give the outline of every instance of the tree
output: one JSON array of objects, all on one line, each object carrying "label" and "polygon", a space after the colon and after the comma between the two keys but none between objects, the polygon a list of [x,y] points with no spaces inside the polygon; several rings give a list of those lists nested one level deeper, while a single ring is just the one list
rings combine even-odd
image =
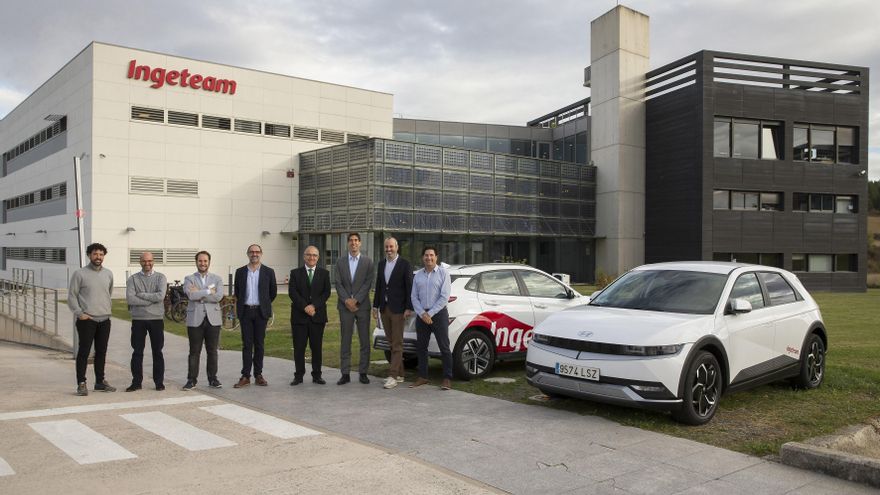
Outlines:
[{"label": "tree", "polygon": [[868,182],[869,206],[870,211],[880,211],[880,180],[877,180]]}]

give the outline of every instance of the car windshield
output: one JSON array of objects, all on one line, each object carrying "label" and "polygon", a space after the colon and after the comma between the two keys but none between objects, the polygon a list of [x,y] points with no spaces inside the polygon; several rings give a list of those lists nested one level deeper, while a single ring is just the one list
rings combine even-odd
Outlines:
[{"label": "car windshield", "polygon": [[589,305],[655,311],[695,314],[710,314],[714,312],[727,279],[727,275],[701,272],[668,270],[642,270],[628,272],[604,290],[591,301]]}]

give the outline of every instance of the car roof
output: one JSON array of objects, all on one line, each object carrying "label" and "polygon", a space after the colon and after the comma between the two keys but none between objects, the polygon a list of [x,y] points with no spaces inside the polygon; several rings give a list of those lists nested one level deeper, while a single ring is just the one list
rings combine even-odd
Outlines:
[{"label": "car roof", "polygon": [[728,274],[738,268],[761,266],[759,265],[752,265],[744,263],[734,262],[706,261],[683,261],[681,262],[668,262],[643,265],[636,268],[634,270],[644,271],[649,270],[676,270],[723,274]]},{"label": "car roof", "polygon": [[530,270],[533,271],[540,271],[540,270],[528,265],[516,263],[477,263],[479,264],[459,265],[450,265],[448,268],[451,274],[462,275],[472,275],[486,271],[506,268]]}]

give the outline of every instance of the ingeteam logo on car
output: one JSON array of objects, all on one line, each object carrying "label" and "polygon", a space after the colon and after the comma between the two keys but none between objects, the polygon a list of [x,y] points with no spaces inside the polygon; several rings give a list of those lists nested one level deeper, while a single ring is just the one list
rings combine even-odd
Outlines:
[{"label": "ingeteam logo on car", "polygon": [[488,326],[490,330],[495,337],[496,351],[500,353],[525,351],[528,347],[528,343],[531,339],[533,334],[533,327],[505,314],[496,312],[484,312],[474,317],[470,326],[481,323],[484,326]]}]

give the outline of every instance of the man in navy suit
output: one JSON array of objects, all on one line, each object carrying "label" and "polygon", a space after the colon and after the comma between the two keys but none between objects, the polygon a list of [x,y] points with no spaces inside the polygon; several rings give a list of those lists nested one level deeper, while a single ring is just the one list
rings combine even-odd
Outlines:
[{"label": "man in navy suit", "polygon": [[295,367],[294,378],[290,385],[295,386],[302,383],[305,370],[305,349],[307,343],[311,350],[312,358],[312,382],[318,384],[325,384],[321,373],[323,331],[328,320],[326,304],[331,292],[330,276],[329,271],[318,266],[319,252],[315,246],[308,246],[304,252],[304,266],[291,270],[289,280],[289,296],[291,300],[291,324]]},{"label": "man in navy suit", "polygon": [[250,378],[252,369],[256,385],[261,386],[269,385],[263,376],[264,343],[267,324],[272,315],[272,304],[277,294],[275,271],[261,263],[262,249],[258,244],[251,244],[246,251],[250,262],[236,270],[234,280],[234,294],[236,298],[237,314],[241,327],[241,334],[243,345],[241,378],[234,388],[242,388],[250,385]]},{"label": "man in navy suit", "polygon": [[385,258],[378,264],[373,303],[373,318],[381,318],[381,325],[391,346],[391,354],[389,374],[383,386],[387,389],[393,388],[404,381],[403,348],[403,333],[406,320],[412,313],[412,303],[411,299],[413,271],[409,262],[398,255],[399,246],[397,241],[393,236],[384,240]]}]

